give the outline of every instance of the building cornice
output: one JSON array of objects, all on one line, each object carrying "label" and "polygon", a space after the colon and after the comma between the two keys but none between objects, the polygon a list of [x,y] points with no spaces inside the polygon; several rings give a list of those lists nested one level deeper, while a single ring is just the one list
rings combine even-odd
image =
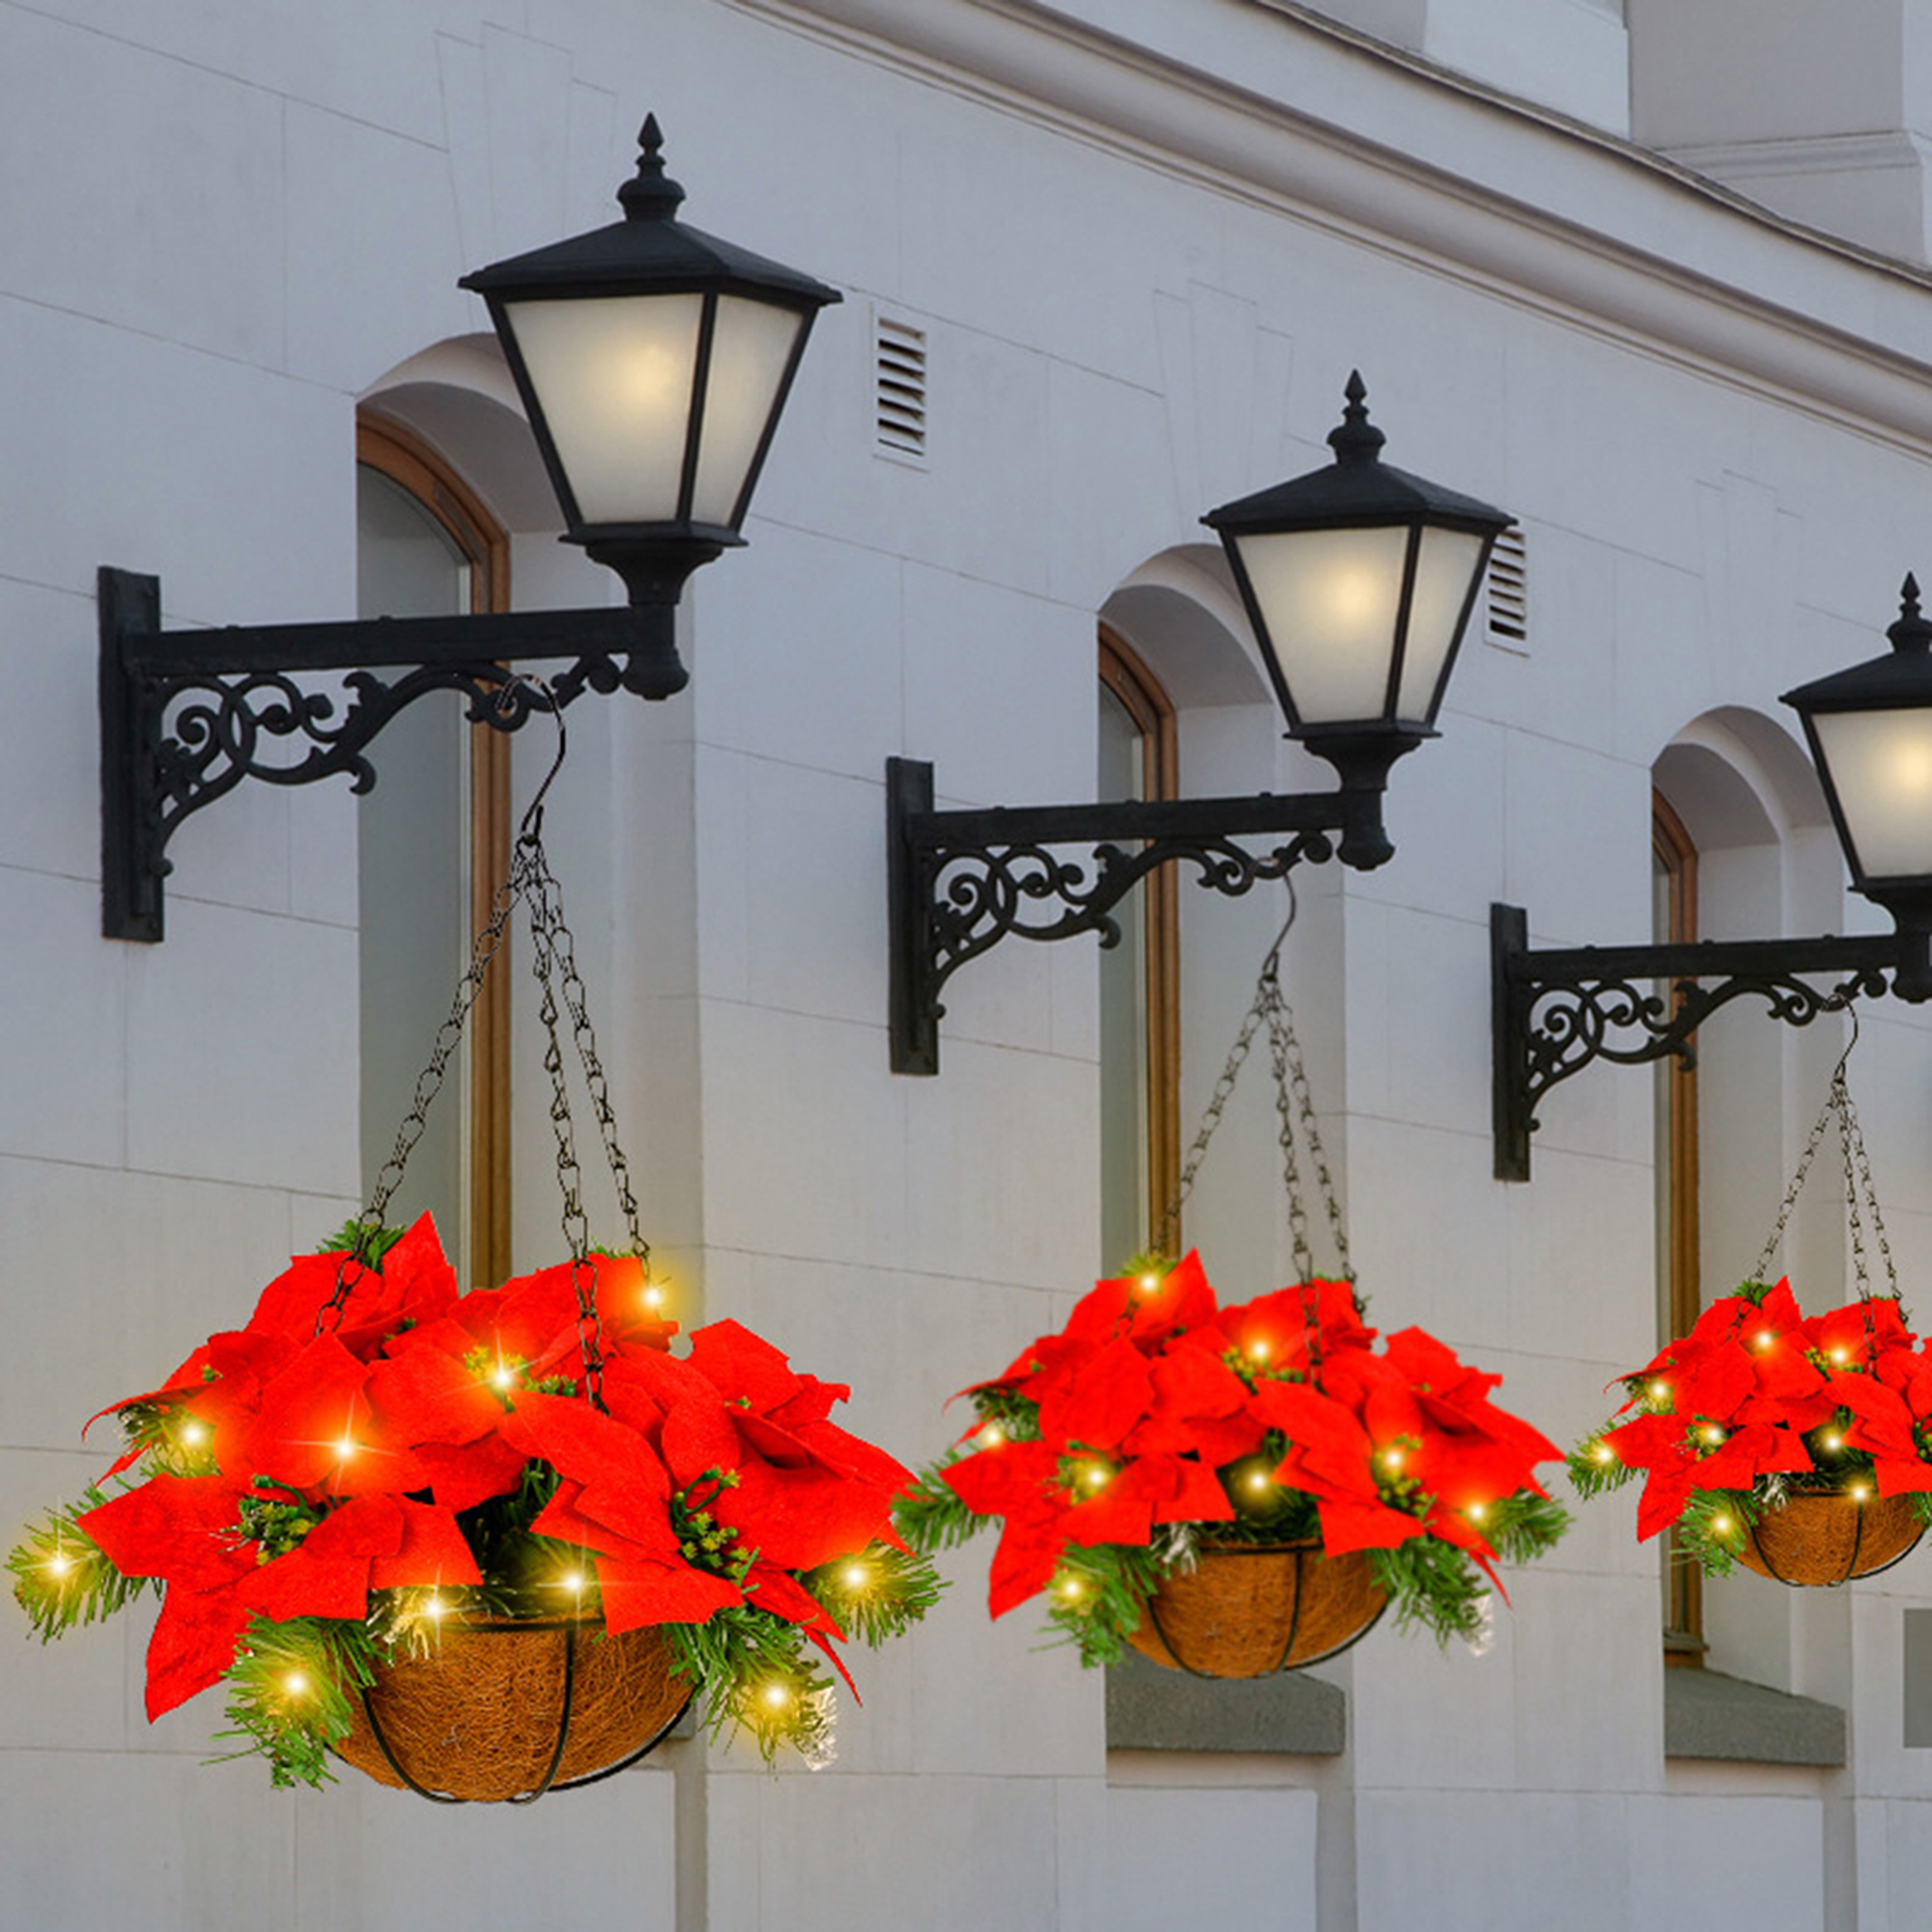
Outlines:
[{"label": "building cornice", "polygon": [[1522,303],[1924,449],[1932,449],[1932,273],[1787,220],[1666,157],[1393,48],[1285,0],[1133,0],[1127,39],[1121,0],[738,0],[739,5],[873,58],[1407,258]]}]

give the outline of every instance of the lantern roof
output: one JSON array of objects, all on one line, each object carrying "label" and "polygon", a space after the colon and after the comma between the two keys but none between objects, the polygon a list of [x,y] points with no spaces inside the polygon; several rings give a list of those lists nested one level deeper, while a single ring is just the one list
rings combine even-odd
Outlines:
[{"label": "lantern roof", "polygon": [[1480,500],[1380,462],[1383,433],[1368,421],[1365,384],[1358,371],[1350,374],[1344,420],[1326,439],[1336,457],[1332,464],[1222,505],[1200,519],[1208,526],[1237,536],[1251,531],[1428,521],[1497,531],[1516,522],[1509,514]]},{"label": "lantern roof", "polygon": [[686,190],[665,173],[662,131],[651,114],[639,134],[640,153],[636,176],[616,191],[626,216],[617,222],[497,262],[462,277],[459,286],[501,300],[724,287],[812,309],[841,300],[840,293],[811,276],[686,225],[676,217]]}]

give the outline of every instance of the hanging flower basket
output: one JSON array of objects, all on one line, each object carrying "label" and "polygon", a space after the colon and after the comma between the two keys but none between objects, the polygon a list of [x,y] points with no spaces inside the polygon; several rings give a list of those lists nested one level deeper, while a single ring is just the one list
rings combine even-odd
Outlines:
[{"label": "hanging flower basket", "polygon": [[1916,1547],[1926,1529],[1916,1496],[1906,1494],[1860,1499],[1846,1493],[1798,1492],[1788,1495],[1781,1506],[1763,1512],[1751,1525],[1737,1553],[1739,1563],[1760,1575],[1793,1586],[1833,1586],[1889,1569]]},{"label": "hanging flower basket", "polygon": [[1817,1317],[1804,1318],[1786,1280],[1770,1286],[1751,1281],[1708,1308],[1689,1335],[1669,1342],[1647,1366],[1623,1378],[1627,1399],[1620,1411],[1571,1453],[1571,1478],[1586,1497],[1645,1476],[1636,1521],[1640,1540],[1675,1525],[1683,1552],[1712,1574],[1726,1575],[1736,1564],[1791,1586],[1832,1586],[1889,1568],[1917,1546],[1932,1507],[1932,1359],[1907,1325],[1895,1295],[1869,1295]]},{"label": "hanging flower basket", "polygon": [[1551,1546],[1568,1521],[1535,1478],[1536,1464],[1560,1453],[1536,1431],[1489,1400],[1501,1378],[1473,1371],[1419,1328],[1377,1340],[1347,1283],[1315,1281],[1224,1309],[1192,1253],[1178,1265],[1097,1283],[1062,1330],[1039,1338],[998,1378],[970,1390],[980,1422],[897,1508],[895,1520],[916,1548],[931,1550],[1002,1521],[988,1603],[995,1617],[1044,1592],[1051,1623],[1072,1638],[1089,1665],[1116,1662],[1129,1645],[1160,1663],[1214,1677],[1250,1677],[1316,1662],[1357,1642],[1392,1603],[1399,1624],[1423,1623],[1439,1636],[1482,1639],[1496,1558],[1523,1559]]},{"label": "hanging flower basket", "polygon": [[[76,1508],[52,1512],[9,1555],[16,1595],[43,1637],[113,1611],[152,1585],[164,1592],[147,1659],[149,1719],[225,1680],[232,1736],[268,1756],[276,1785],[328,1780],[332,1753],[381,1780],[449,1801],[524,1801],[620,1767],[655,1744],[695,1691],[705,1695],[712,1728],[745,1727],[768,1756],[787,1743],[815,1767],[830,1758],[833,1689],[819,1657],[851,1684],[838,1646],[852,1633],[877,1644],[936,1601],[937,1581],[893,1528],[890,1509],[910,1472],[828,1418],[849,1390],[794,1371],[779,1350],[731,1320],[697,1329],[681,1358],[660,1307],[557,886],[542,845],[543,802],[565,755],[560,701],[536,680],[515,688],[557,718],[557,756],[525,816],[511,865],[363,1218],[268,1285],[244,1328],[215,1334],[156,1389],[115,1405],[127,1449]],[[405,1234],[382,1222],[516,904],[525,905],[537,979],[568,1263],[493,1288],[462,1294],[427,1214]],[[566,1019],[631,1244],[623,1257],[590,1251],[561,1037]]]},{"label": "hanging flower basket", "polygon": [[147,1662],[150,1719],[225,1680],[233,1735],[268,1755],[277,1784],[327,1780],[331,1751],[380,1780],[458,1798],[524,1798],[610,1770],[650,1745],[700,1690],[715,1726],[745,1725],[769,1754],[782,1742],[820,1761],[829,1744],[830,1684],[813,1658],[846,1674],[837,1647],[849,1632],[879,1641],[923,1612],[937,1586],[891,1527],[890,1507],[909,1472],[827,1418],[847,1390],[794,1371],[781,1352],[733,1321],[697,1329],[680,1357],[639,1258],[597,1255],[465,1295],[425,1216],[366,1270],[346,1251],[302,1258],[268,1287],[245,1328],[210,1337],[158,1389],[116,1405],[128,1448],[77,1508],[52,1513],[10,1554],[16,1594],[44,1636],[111,1611],[151,1586],[164,1593]]},{"label": "hanging flower basket", "polygon": [[1390,1601],[1367,1555],[1359,1551],[1330,1557],[1314,1542],[1203,1550],[1191,1572],[1169,1574],[1149,1596],[1141,1622],[1126,1639],[1132,1648],[1157,1664],[1198,1676],[1234,1679],[1259,1677],[1323,1662],[1350,1648],[1378,1623]]},{"label": "hanging flower basket", "polygon": [[676,1721],[691,1698],[671,1646],[656,1629],[609,1634],[600,1621],[570,1619],[544,1622],[491,1619],[442,1632],[436,1649],[381,1662],[354,1713],[353,1728],[334,1747],[344,1759],[382,1783],[465,1802],[500,1802],[595,1781],[641,1758]]}]

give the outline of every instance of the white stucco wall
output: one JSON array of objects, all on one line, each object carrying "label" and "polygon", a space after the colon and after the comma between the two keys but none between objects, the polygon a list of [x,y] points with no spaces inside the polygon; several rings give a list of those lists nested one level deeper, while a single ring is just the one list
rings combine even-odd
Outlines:
[{"label": "white stucco wall", "polygon": [[[0,1520],[15,1520],[99,1472],[79,1419],[168,1367],[355,1204],[355,807],[340,787],[242,791],[182,833],[160,948],[99,938],[93,572],[102,562],[159,573],[169,623],[326,618],[353,609],[355,403],[415,355],[484,326],[457,273],[605,218],[643,109],[659,111],[691,220],[835,282],[747,534],[688,594],[689,695],[664,707],[585,700],[551,823],[646,1208],[693,1315],[736,1314],[854,1390],[852,1424],[919,1462],[947,1440],[942,1400],[1061,1316],[1098,1268],[1094,963],[1086,946],[1003,948],[951,982],[938,1080],[893,1077],[885,1038],[883,760],[930,758],[944,803],[1070,801],[1092,786],[1094,617],[1159,629],[1128,580],[1195,555],[1201,509],[1319,462],[1349,368],[1362,368],[1392,461],[1511,508],[1528,531],[1533,621],[1524,653],[1470,642],[1436,743],[1395,773],[1385,871],[1306,874],[1291,980],[1376,1321],[1425,1324],[1508,1378],[1506,1399],[1562,1440],[1600,1419],[1604,1383],[1653,1342],[1650,1081],[1602,1067],[1548,1098],[1527,1189],[1490,1179],[1488,904],[1524,904],[1539,942],[1634,941],[1647,931],[1650,768],[1685,728],[1876,650],[1904,569],[1922,564],[1932,311],[1922,280],[1804,240],[1630,157],[1267,8],[1203,0],[1065,8],[526,0],[501,23],[458,1],[154,10],[108,0],[0,1],[0,1296],[13,1348],[0,1380]],[[1195,1918],[1330,1932],[1715,1924],[1894,1932],[1916,1925],[1932,1767],[1898,1746],[1899,1622],[1918,1566],[1823,1604],[1719,1600],[1713,1662],[1848,1708],[1854,1758],[1845,1773],[1665,1764],[1655,1562],[1624,1499],[1596,1506],[1514,1597],[1481,1661],[1381,1632],[1327,1674],[1350,1691],[1350,1751],[1339,1761],[1107,1756],[1099,1684],[1015,1617],[988,1626],[980,1550],[925,1632],[862,1666],[838,1767],[813,1777],[680,1744],[633,1776],[509,1817],[440,1813],[362,1785],[290,1799],[246,1765],[202,1770],[213,1698],[143,1725],[138,1618],[45,1650],[0,1642],[0,1925],[394,1929],[447,1918],[486,1926],[1141,1928]],[[1858,1085],[1909,1300],[1932,1261],[1926,1027],[1890,1008],[1869,1015]],[[1247,1092],[1188,1219],[1230,1297],[1285,1279],[1268,1108]],[[1277,907],[1188,893],[1183,1114],[1206,1100]],[[515,529],[521,604],[598,602],[604,576],[563,552],[486,408],[412,401]],[[1182,698],[1190,790],[1321,783],[1227,668]],[[871,451],[873,309],[928,330],[931,459],[918,470]],[[1769,1116],[1769,1172],[1797,1151],[1833,1047],[1739,1019],[1736,1054]],[[553,1254],[546,1133],[522,1058],[519,1260]],[[1523,9],[1509,57],[1558,71],[1576,34],[1622,39],[1614,8]],[[1801,928],[1879,923],[1831,886],[1800,885]],[[1829,1216],[1804,1236],[1814,1308],[1843,1292]],[[1477,39],[1422,50],[1534,93]],[[465,349],[414,380],[489,392]],[[1751,1261],[1710,1253],[1708,1287]]]}]

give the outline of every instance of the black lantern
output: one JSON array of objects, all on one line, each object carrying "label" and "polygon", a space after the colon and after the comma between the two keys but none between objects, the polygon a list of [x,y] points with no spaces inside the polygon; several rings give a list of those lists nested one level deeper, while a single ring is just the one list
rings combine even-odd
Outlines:
[{"label": "black lantern", "polygon": [[[1782,696],[1799,711],[1856,889],[1892,915],[1895,933],[1614,947],[1530,948],[1526,912],[1516,906],[1492,906],[1493,1094],[1496,1178],[1527,1180],[1537,1107],[1548,1091],[1603,1058],[1627,1065],[1674,1057],[1692,1065],[1696,1031],[1716,1010],[1741,998],[1761,998],[1771,1017],[1795,1026],[1844,1010],[1854,1000],[1892,994],[1913,1004],[1932,999],[1932,624],[1921,613],[1917,580],[1906,576],[1899,617],[1888,630],[1892,653],[1805,684]],[[1660,979],[1672,982],[1668,998],[1654,990]]]},{"label": "black lantern", "polygon": [[[674,216],[684,190],[666,178],[655,118],[645,121],[638,175],[617,191],[625,220],[482,270],[463,281],[486,298],[566,521],[566,537],[623,577],[627,606],[165,632],[157,578],[106,567],[99,575],[104,934],[154,943],[162,937],[166,845],[180,823],[250,778],[285,786],[346,774],[363,791],[377,779],[367,749],[396,712],[433,691],[461,692],[473,721],[509,732],[539,708],[556,710],[590,691],[667,699],[689,682],[675,644],[675,608],[689,573],[733,545],[817,309],[840,298],[822,283],[681,225]],[[295,681],[307,671],[349,671],[346,704]],[[538,703],[512,665],[558,662]]]},{"label": "black lantern", "polygon": [[1892,917],[1902,940],[1895,992],[1911,1001],[1932,997],[1932,623],[1921,614],[1917,580],[1908,574],[1903,586],[1900,616],[1888,630],[1891,653],[1806,684],[1782,696],[1800,715],[1857,891],[1884,907]]},{"label": "black lantern", "polygon": [[624,220],[476,270],[460,284],[484,296],[564,515],[567,538],[623,576],[633,604],[674,603],[689,572],[743,540],[738,532],[816,311],[840,296],[815,279],[686,226],[676,216],[685,190],[665,174],[660,128],[653,115],[642,126],[638,174],[618,190]]},{"label": "black lantern", "polygon": [[1385,437],[1368,421],[1363,380],[1354,372],[1347,383],[1345,419],[1328,437],[1334,464],[1215,509],[1203,518],[1224,544],[1292,736],[1332,763],[1350,788],[1380,790],[1393,761],[1431,735],[1494,539],[1515,519],[1493,507],[1385,465],[1378,458]]}]

